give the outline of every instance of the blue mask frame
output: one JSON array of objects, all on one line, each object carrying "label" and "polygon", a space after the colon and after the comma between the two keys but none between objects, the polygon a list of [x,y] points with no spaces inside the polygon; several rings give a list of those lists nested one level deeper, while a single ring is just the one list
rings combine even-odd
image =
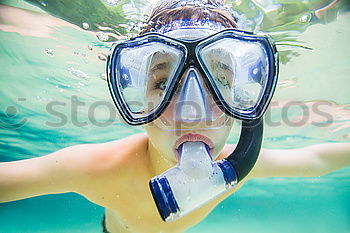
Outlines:
[{"label": "blue mask frame", "polygon": [[[205,84],[212,95],[216,103],[223,112],[232,117],[242,120],[253,120],[261,118],[269,104],[273,95],[277,83],[279,63],[278,58],[278,53],[274,44],[267,36],[256,35],[250,32],[234,29],[227,29],[205,38],[193,41],[175,39],[167,36],[156,33],[150,33],[116,44],[112,49],[108,59],[107,68],[107,73],[109,89],[115,104],[122,117],[129,125],[140,125],[148,123],[159,117],[165,110],[172,98],[178,86],[179,80],[187,69],[188,67],[192,66],[196,67],[203,78]],[[234,38],[239,40],[259,43],[265,49],[269,67],[266,84],[262,97],[255,106],[243,111],[239,109],[230,106],[223,98],[215,84],[213,78],[207,68],[203,65],[204,61],[199,55],[199,51],[206,46],[222,38]],[[122,49],[135,47],[150,42],[160,42],[176,48],[183,52],[184,57],[176,71],[174,77],[170,82],[168,90],[158,107],[148,115],[137,117],[132,113],[124,100],[122,95],[118,88],[116,67],[117,69],[120,57],[118,56]],[[121,74],[123,71],[119,71]]]}]

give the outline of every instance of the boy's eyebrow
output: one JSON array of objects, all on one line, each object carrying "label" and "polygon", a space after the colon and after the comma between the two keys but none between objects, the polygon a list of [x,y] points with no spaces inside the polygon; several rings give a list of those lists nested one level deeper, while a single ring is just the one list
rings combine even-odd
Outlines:
[{"label": "boy's eyebrow", "polygon": [[[230,61],[230,53],[222,49],[213,49],[215,50],[211,51],[210,56],[209,58],[211,62],[215,62],[221,65],[222,65],[227,69],[231,71],[233,71],[232,67],[232,63],[227,61]],[[226,59],[222,60],[219,60],[218,57],[223,57]]]},{"label": "boy's eyebrow", "polygon": [[169,62],[163,62],[153,65],[151,69],[149,70],[152,72],[154,72],[156,70],[166,69],[169,65]]},{"label": "boy's eyebrow", "polygon": [[217,63],[216,64],[220,65],[220,68],[223,68],[232,72],[233,72],[232,64],[230,64],[230,62],[225,61],[221,61],[216,58],[209,58],[209,61],[213,63],[213,64]]},{"label": "boy's eyebrow", "polygon": [[227,63],[221,62],[219,61],[218,63],[224,67],[221,68],[223,68],[232,72],[233,72],[232,66],[229,64],[225,64]]},{"label": "boy's eyebrow", "polygon": [[151,67],[149,71],[152,72],[157,71],[155,70],[165,69],[169,67],[170,66],[170,62],[173,62],[174,58],[169,54],[165,53],[166,54],[159,53],[161,52],[157,52],[152,55],[150,67]]}]

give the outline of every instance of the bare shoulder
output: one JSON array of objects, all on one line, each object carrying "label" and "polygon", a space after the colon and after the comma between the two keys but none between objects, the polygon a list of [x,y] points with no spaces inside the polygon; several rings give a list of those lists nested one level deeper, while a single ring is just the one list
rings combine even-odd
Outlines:
[{"label": "bare shoulder", "polygon": [[126,169],[130,163],[139,158],[145,158],[141,155],[147,152],[148,137],[144,134],[137,134],[125,138],[104,143],[88,144],[82,144],[69,147],[62,149],[51,154],[40,158],[37,160],[41,161],[42,167],[55,166],[59,166],[63,172],[69,173],[72,178],[74,176],[77,184],[83,180],[95,180],[106,175],[110,172],[121,171],[121,169]]},{"label": "bare shoulder", "polygon": [[67,159],[62,162],[71,168],[69,170],[73,179],[74,187],[74,191],[90,198],[95,197],[96,193],[92,190],[103,190],[107,187],[111,186],[111,180],[113,180],[113,184],[123,183],[125,179],[125,174],[133,174],[134,168],[141,170],[141,168],[146,169],[147,163],[145,154],[146,154],[148,142],[148,137],[144,134],[137,134],[122,139],[104,143],[92,144],[83,144],[74,146],[64,149],[70,151],[67,155],[69,155],[69,163]]},{"label": "bare shoulder", "polygon": [[140,157],[134,155],[140,155],[147,152],[148,138],[146,134],[136,134],[122,139],[108,142],[104,143],[92,144],[85,144],[74,146],[70,149],[74,151],[74,156],[77,164],[91,173],[96,173],[106,171],[120,167]]}]

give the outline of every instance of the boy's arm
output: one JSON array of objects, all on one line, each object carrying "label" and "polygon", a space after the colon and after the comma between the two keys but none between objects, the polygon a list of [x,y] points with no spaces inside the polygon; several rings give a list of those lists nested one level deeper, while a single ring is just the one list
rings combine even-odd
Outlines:
[{"label": "boy's arm", "polygon": [[4,202],[17,200],[40,195],[76,191],[83,182],[86,171],[86,166],[81,159],[84,155],[88,156],[91,145],[80,145],[66,148],[45,156],[30,159],[0,163],[0,202]]},{"label": "boy's arm", "polygon": [[273,150],[263,149],[255,166],[251,173],[251,178],[258,177],[312,177],[324,175],[335,170],[350,166],[350,143],[326,143],[324,144],[320,144],[298,149],[280,150]]},{"label": "boy's arm", "polygon": [[148,138],[143,134],[138,134],[118,140],[104,143],[78,145],[66,148],[45,156],[23,160],[10,162],[0,163],[0,202],[12,201],[36,196],[40,195],[70,192],[75,192],[95,200],[99,193],[94,191],[110,185],[111,174],[113,174],[113,181],[117,183],[119,178],[123,180],[122,171],[125,166],[130,160],[139,148],[143,145],[147,145]]}]

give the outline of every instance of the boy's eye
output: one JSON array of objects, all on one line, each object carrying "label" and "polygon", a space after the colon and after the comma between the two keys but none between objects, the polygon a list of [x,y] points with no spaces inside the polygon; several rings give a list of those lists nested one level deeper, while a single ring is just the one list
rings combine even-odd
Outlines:
[{"label": "boy's eye", "polygon": [[163,78],[161,79],[156,81],[154,85],[154,89],[157,90],[158,90],[158,89],[163,91],[164,90],[165,90],[167,82],[167,78]]},{"label": "boy's eye", "polygon": [[212,64],[211,69],[212,74],[217,81],[218,82],[223,86],[227,87],[231,87],[232,86],[233,72],[232,68],[225,64],[220,62],[217,62]]},{"label": "boy's eye", "polygon": [[220,77],[219,76],[216,80],[223,86],[225,86],[229,87],[230,85],[230,84],[227,79],[223,76]]}]

